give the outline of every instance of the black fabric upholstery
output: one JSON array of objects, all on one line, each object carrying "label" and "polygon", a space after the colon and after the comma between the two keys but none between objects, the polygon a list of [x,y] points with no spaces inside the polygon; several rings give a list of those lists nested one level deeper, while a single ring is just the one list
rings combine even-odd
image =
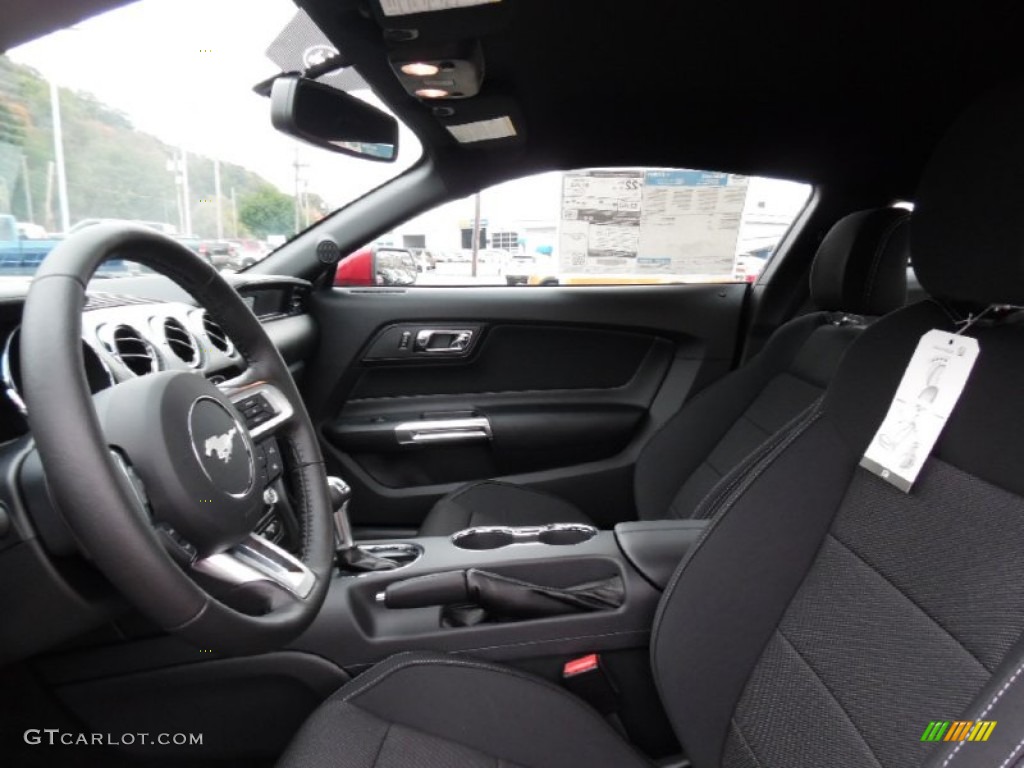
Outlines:
[{"label": "black fabric upholstery", "polygon": [[[820,397],[833,370],[825,370],[827,362],[838,361],[838,355],[805,364],[804,369],[794,370],[796,361],[804,356],[801,351],[814,339],[819,339],[813,346],[831,346],[829,341],[843,349],[859,330],[858,326],[832,326],[827,313],[814,313],[790,322],[774,334],[764,349],[749,363],[702,392],[680,410],[646,446],[637,463],[635,478],[636,505],[640,519],[685,518],[692,516],[702,498],[733,468],[767,439]],[[808,372],[815,374],[814,379],[804,376]]]},{"label": "black fabric upholstery", "polygon": [[847,216],[834,225],[822,241],[811,269],[810,284],[812,300],[818,309],[843,311],[857,314],[881,316],[902,307],[906,301],[906,271],[908,254],[910,213],[893,207],[861,211]]},{"label": "black fabric upholstery", "polygon": [[[636,464],[634,486],[637,515],[641,519],[690,518],[710,489],[768,439],[820,398],[847,348],[865,326],[861,315],[884,314],[903,305],[905,300],[909,213],[901,209],[883,208],[858,212],[845,217],[827,234],[816,257],[810,278],[813,303],[822,310],[792,320],[776,331],[757,356],[689,401],[645,446]],[[463,487],[438,501],[420,529],[421,535],[445,535],[472,525],[538,525],[560,522],[590,522],[584,512],[565,501],[518,486],[490,481]]]},{"label": "black fabric upholstery", "polygon": [[[1024,122],[1024,92],[1018,87],[995,90],[986,100],[960,118],[941,141],[921,181],[915,201],[915,211],[911,234],[914,269],[921,284],[931,296],[983,305],[991,303],[1024,304],[1024,182],[1024,133],[1019,129]],[[984,185],[985,194],[978,193],[979,185]]]},{"label": "black fabric upholstery", "polygon": [[344,686],[312,715],[278,765],[282,768],[410,768],[498,768],[576,766],[623,768],[651,766],[609,726],[596,710],[554,685],[507,667],[432,653],[407,653],[391,658]]},{"label": "black fabric upholstery", "polygon": [[[936,460],[929,464],[912,495],[906,495],[866,472],[859,471],[815,562],[756,666],[733,718],[732,742],[743,741],[764,765],[788,765],[794,754],[806,754],[805,763],[840,764],[852,754],[868,753],[861,765],[920,765],[935,747],[918,739],[926,724],[947,711],[957,720],[1024,628],[1020,589],[1024,568],[1016,554],[1024,543],[1024,527],[1005,525],[1024,511],[1022,500]],[[804,718],[796,709],[834,711],[827,740],[806,753],[775,737],[771,731]],[[901,693],[894,701],[881,705],[874,694],[883,683]],[[781,680],[805,690],[799,695]],[[970,531],[964,531],[965,514],[970,518]]]},{"label": "black fabric upholstery", "polygon": [[815,418],[779,455],[768,457],[719,506],[708,534],[677,571],[657,618],[651,657],[664,703],[695,766],[922,765],[937,747],[919,741],[930,719],[959,719],[1024,633],[1024,568],[1018,556],[1024,541],[1024,487],[1009,465],[1021,466],[1020,436],[1024,421],[1003,379],[1019,382],[1024,374],[1024,326],[972,327],[983,351],[961,400],[911,495],[903,494],[856,465],[882,419],[919,337],[930,328],[954,329],[951,317],[931,300],[899,312],[873,325],[849,351]]},{"label": "black fabric upholstery", "polygon": [[[824,397],[750,458],[702,503],[713,515],[705,533],[680,563],[659,605],[652,634],[651,662],[662,702],[694,768],[816,768],[820,766],[1012,768],[1024,762],[1024,498],[1024,410],[1019,406],[1024,369],[1024,325],[1009,318],[977,322],[965,331],[978,340],[981,352],[959,401],[913,489],[904,494],[858,465],[884,416],[920,337],[930,329],[963,329],[956,314],[932,299],[890,314],[867,329],[849,349]],[[490,756],[529,765],[633,765],[606,728],[595,728],[592,745],[601,753],[525,754],[524,749],[548,749],[552,721],[562,727],[556,747],[588,741],[579,729],[591,726],[553,690],[495,679],[415,679],[411,694],[374,685],[397,665],[386,661],[365,683],[351,682],[347,699],[381,720],[420,730]],[[934,720],[994,719],[999,723],[989,743],[922,743],[924,727]],[[965,241],[960,272],[969,287],[955,297],[987,304],[1008,295],[988,271],[999,266],[989,255],[974,261]],[[999,171],[982,164],[965,216],[973,216],[999,187]],[[505,702],[516,705],[535,745],[509,745],[509,724],[493,719]],[[1019,259],[1020,225],[1015,221],[993,239],[1007,262]],[[305,743],[322,743],[331,724],[323,710],[317,731]],[[473,729],[453,736],[463,722],[479,723],[488,733]],[[429,717],[419,714],[424,701],[436,702]],[[1015,137],[1010,142],[1024,160],[1024,144]],[[499,703],[477,713],[490,694]],[[442,690],[463,705],[439,701]],[[301,742],[290,754],[303,755]],[[974,140],[991,138],[980,130]]]},{"label": "black fabric upholstery", "polygon": [[[666,592],[655,621],[652,643],[652,663],[661,697],[671,721],[695,766],[718,765],[732,715],[751,670],[811,563],[829,524],[827,511],[838,506],[852,470],[853,456],[832,429],[815,414],[791,434],[799,441],[786,443],[765,458],[731,494],[710,524],[705,538],[691,549]],[[821,457],[832,457],[826,466],[822,466]],[[808,478],[797,487],[795,478]]]},{"label": "black fabric upholstery", "polygon": [[446,496],[439,501],[419,531],[420,536],[447,535],[470,527],[503,525],[510,526],[544,525],[552,522],[589,523],[589,518],[572,504],[552,494],[503,482],[488,481],[468,485]]},{"label": "black fabric upholstery", "polygon": [[957,768],[974,765],[1001,768],[1020,768],[1024,763],[1024,641],[1020,641],[1006,658],[971,704],[958,719],[974,721],[995,721],[997,725],[985,743],[946,743],[932,752],[926,764],[929,768]]},{"label": "black fabric upholstery", "polygon": [[[1016,687],[1024,674],[1024,524],[1024,496],[1000,466],[985,467],[986,451],[1009,451],[1020,467],[1021,410],[1000,381],[1018,382],[1023,371],[1024,325],[979,323],[970,330],[983,350],[958,407],[911,494],[903,494],[857,465],[880,421],[918,339],[929,328],[955,328],[954,318],[932,300],[895,313],[869,328],[851,348],[827,394],[716,494],[708,530],[677,570],[655,617],[651,660],[663,705],[695,768],[765,768],[830,765],[905,766],[1014,766],[1024,748],[1014,724],[1024,713],[1024,702]],[[288,754],[285,766],[435,765],[434,757],[448,765],[642,765],[592,711],[580,720],[580,708],[560,690],[510,671],[461,659],[413,655],[389,660],[344,688],[310,721]],[[991,744],[958,747],[919,741],[930,720],[980,718],[1008,719]],[[601,753],[565,752],[579,742]]]}]

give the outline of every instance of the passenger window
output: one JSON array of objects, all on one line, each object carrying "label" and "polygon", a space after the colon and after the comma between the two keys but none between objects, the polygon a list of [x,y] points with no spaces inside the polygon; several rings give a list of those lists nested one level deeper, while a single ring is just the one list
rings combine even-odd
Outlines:
[{"label": "passenger window", "polygon": [[416,286],[485,285],[519,285],[523,286],[754,282],[808,198],[809,185],[726,173],[676,169],[620,168],[545,173],[497,185],[467,198],[442,205],[394,229],[374,244],[375,250],[405,249],[416,262]]}]

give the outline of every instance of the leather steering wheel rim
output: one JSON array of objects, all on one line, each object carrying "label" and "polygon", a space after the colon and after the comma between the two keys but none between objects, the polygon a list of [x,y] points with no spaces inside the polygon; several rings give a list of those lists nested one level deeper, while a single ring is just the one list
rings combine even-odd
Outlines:
[{"label": "leather steering wheel rim", "polygon": [[[51,494],[84,553],[134,606],[165,630],[217,651],[252,652],[277,648],[295,637],[310,624],[323,603],[333,567],[333,539],[325,471],[316,435],[285,362],[263,328],[235,290],[213,268],[175,240],[143,227],[99,223],[63,241],[47,256],[31,284],[24,310],[21,334],[21,369],[29,423]],[[220,324],[248,365],[245,374],[229,383],[241,387],[267,381],[291,404],[292,416],[273,433],[280,443],[296,497],[302,543],[300,559],[315,579],[306,595],[289,595],[266,613],[255,615],[233,608],[204,590],[171,555],[154,522],[141,513],[139,503],[114,459],[84,375],[81,336],[87,284],[99,265],[110,258],[128,258],[167,276],[188,293]],[[180,379],[185,386],[214,387],[196,372],[165,375],[164,383],[178,384],[176,377],[192,376],[202,384]],[[244,424],[233,415],[244,439],[248,437]]]}]

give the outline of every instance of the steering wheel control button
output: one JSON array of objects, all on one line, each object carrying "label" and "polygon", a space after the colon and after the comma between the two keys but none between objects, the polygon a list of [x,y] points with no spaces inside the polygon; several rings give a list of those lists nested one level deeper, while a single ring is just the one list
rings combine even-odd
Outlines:
[{"label": "steering wheel control button", "polygon": [[235,403],[236,407],[242,415],[247,426],[250,430],[260,426],[276,416],[277,412],[262,393],[258,393]]},{"label": "steering wheel control button", "polygon": [[201,397],[194,402],[189,412],[189,430],[195,455],[204,472],[217,488],[232,496],[243,496],[251,489],[254,479],[254,467],[242,426],[226,407],[213,398]]},{"label": "steering wheel control button", "polygon": [[257,528],[258,534],[275,543],[279,543],[283,537],[284,530],[280,521],[277,517],[271,515],[268,519]]},{"label": "steering wheel control button", "polygon": [[189,565],[196,560],[197,552],[196,547],[182,537],[173,527],[161,525],[156,528],[157,534],[165,548],[174,559],[184,565]]},{"label": "steering wheel control button", "polygon": [[257,440],[268,435],[291,418],[294,413],[294,409],[284,394],[275,386],[266,382],[259,382],[235,393],[232,397],[232,404],[248,428],[252,439]]},{"label": "steering wheel control button", "polygon": [[283,465],[278,445],[275,439],[270,439],[260,444],[261,464],[266,467],[267,476],[270,481],[276,480],[282,473],[283,469]]}]

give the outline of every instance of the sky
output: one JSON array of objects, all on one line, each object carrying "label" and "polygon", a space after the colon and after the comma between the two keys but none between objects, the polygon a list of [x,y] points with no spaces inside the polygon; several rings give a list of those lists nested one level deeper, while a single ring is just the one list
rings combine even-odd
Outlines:
[{"label": "sky", "polygon": [[[289,0],[142,0],[11,50],[8,55],[15,61],[29,65],[60,86],[90,92],[101,101],[125,113],[139,129],[186,150],[239,164],[259,173],[288,193],[294,191],[296,149],[311,191],[321,194],[332,206],[339,206],[399,173],[420,157],[420,145],[411,132],[402,129],[397,163],[375,163],[334,154],[298,142],[275,131],[270,124],[270,101],[251,92],[252,85],[280,71],[265,55],[266,48],[297,11]],[[379,104],[368,90],[356,94]]]},{"label": "sky", "polygon": [[[310,191],[320,194],[332,208],[342,205],[401,172],[417,160],[422,152],[414,135],[402,126],[397,163],[377,163],[341,156],[300,143],[275,131],[270,124],[269,100],[252,93],[252,85],[280,71],[265,55],[266,48],[297,12],[290,0],[143,0],[11,50],[10,58],[31,66],[61,86],[90,92],[103,102],[125,113],[137,128],[188,151],[232,162],[256,171],[288,193],[294,192],[296,152]],[[500,185],[484,194],[486,209],[517,212],[520,219],[550,218],[560,195],[559,174],[542,174],[536,178]],[[748,199],[767,200],[771,208],[792,209],[793,215],[806,197],[806,188],[786,182],[753,179]],[[373,94],[363,90],[355,94],[379,105]],[[465,202],[453,204],[452,210],[467,211]]]}]

